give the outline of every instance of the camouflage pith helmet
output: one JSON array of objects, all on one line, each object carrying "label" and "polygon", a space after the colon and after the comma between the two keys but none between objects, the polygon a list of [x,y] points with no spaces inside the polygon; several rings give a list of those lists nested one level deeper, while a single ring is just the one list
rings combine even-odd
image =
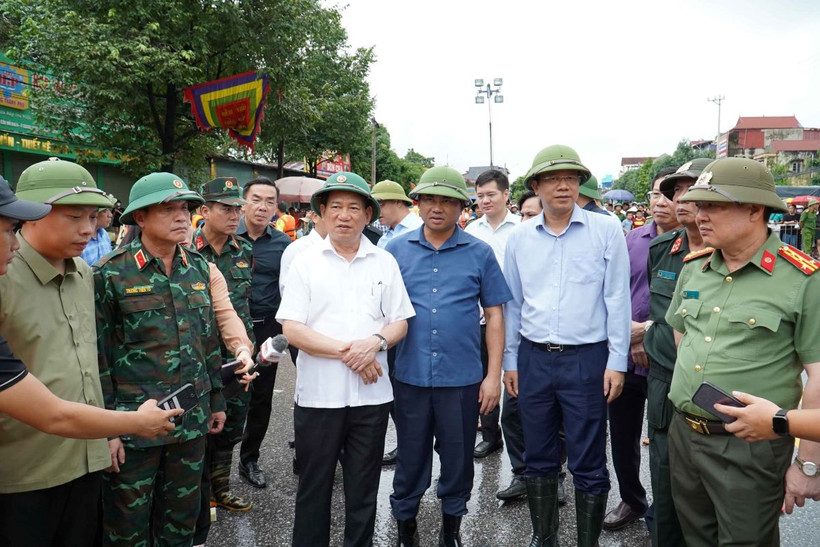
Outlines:
[{"label": "camouflage pith helmet", "polygon": [[248,202],[241,197],[242,192],[241,188],[236,178],[232,177],[220,177],[207,182],[203,189],[202,198],[207,202],[216,202],[231,206],[242,206]]},{"label": "camouflage pith helmet", "polygon": [[131,189],[129,197],[129,204],[120,217],[121,223],[134,225],[133,212],[152,205],[174,201],[187,201],[190,208],[205,201],[197,192],[190,190],[183,180],[175,174],[166,172],[157,172],[145,176],[135,182]]},{"label": "camouflage pith helmet", "polygon": [[472,202],[467,191],[466,184],[462,175],[456,169],[446,166],[436,166],[423,173],[417,185],[410,193],[410,197],[417,200],[419,195],[436,195],[458,199],[462,201],[465,206],[469,206]]},{"label": "camouflage pith helmet", "polygon": [[403,188],[399,183],[389,180],[383,180],[374,185],[371,192],[372,195],[375,199],[384,201],[393,200],[402,201],[412,205],[412,200],[407,197]]},{"label": "camouflage pith helmet", "polygon": [[678,200],[684,202],[716,202],[753,204],[766,206],[781,211],[788,211],[784,202],[776,193],[773,176],[764,165],[754,160],[743,158],[722,158],[712,162],[704,168],[694,185]]},{"label": "camouflage pith helmet", "polygon": [[52,205],[69,205],[106,207],[112,207],[113,203],[106,195],[104,191],[97,188],[96,182],[88,170],[76,163],[61,160],[52,156],[48,160],[39,162],[30,166],[21,173],[17,185],[16,196],[21,199]]},{"label": "camouflage pith helmet", "polygon": [[538,152],[533,161],[532,166],[525,176],[525,184],[528,188],[532,178],[542,173],[564,170],[571,170],[578,171],[582,184],[588,180],[592,175],[590,171],[581,163],[580,158],[576,151],[570,147],[565,145],[553,145],[545,148]]},{"label": "camouflage pith helmet", "polygon": [[697,158],[685,163],[678,168],[675,173],[669,175],[661,181],[659,190],[667,199],[672,200],[674,196],[676,183],[682,179],[689,179],[696,180],[707,166],[715,160],[709,158]]},{"label": "camouflage pith helmet", "polygon": [[592,174],[587,181],[580,185],[579,193],[594,200],[600,200],[601,197],[598,191],[598,182],[597,178]]},{"label": "camouflage pith helmet", "polygon": [[322,188],[315,192],[311,198],[311,207],[314,212],[321,216],[320,207],[320,197],[325,194],[335,191],[340,191],[351,192],[363,196],[366,202],[366,205],[372,207],[371,219],[367,222],[374,222],[380,215],[380,208],[378,202],[371,194],[370,188],[366,181],[360,176],[354,173],[348,172],[340,172],[334,174],[326,180]]}]

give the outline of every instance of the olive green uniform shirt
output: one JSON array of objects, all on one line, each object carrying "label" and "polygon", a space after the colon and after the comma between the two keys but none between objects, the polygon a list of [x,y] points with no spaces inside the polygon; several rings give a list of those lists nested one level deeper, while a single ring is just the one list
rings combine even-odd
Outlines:
[{"label": "olive green uniform shirt", "polygon": [[667,323],[665,317],[673,296],[683,264],[683,258],[690,252],[685,229],[681,228],[664,233],[654,239],[650,244],[647,269],[650,289],[649,304],[650,312],[649,319],[654,322],[644,336],[644,348],[652,361],[651,366],[659,366],[672,372],[677,355],[672,327]]},{"label": "olive green uniform shirt", "polygon": [[198,405],[184,417],[173,433],[154,439],[122,438],[129,447],[155,446],[190,440],[206,434],[212,412],[225,411],[220,372],[221,360],[215,320],[210,295],[210,276],[208,262],[196,252],[177,246],[169,277],[161,259],[153,257],[138,239],[106,255],[94,265],[94,275],[97,315],[100,377],[107,409],[133,410],[148,399],[161,399],[188,383],[192,384],[199,399]]},{"label": "olive green uniform shirt", "polygon": [[[254,344],[253,326],[249,308],[252,274],[252,246],[250,242],[240,236],[229,236],[218,254],[206,237],[201,227],[194,234],[194,244],[198,252],[207,260],[216,265],[225,278],[231,303],[234,309],[244,325],[250,340]],[[228,360],[234,358],[222,343],[222,358]]]},{"label": "olive green uniform shirt", "polygon": [[[65,275],[61,274],[19,235],[20,247],[5,276],[0,277],[0,334],[7,339],[12,350],[25,364],[30,372],[48,387],[51,392],[65,400],[103,407],[103,398],[97,366],[97,353],[92,272],[90,267],[79,258],[67,259]],[[4,471],[0,476],[0,493],[18,493],[54,487],[108,467],[111,461],[106,440],[75,440],[42,433],[0,413],[0,465]]]},{"label": "olive green uniform shirt", "polygon": [[769,233],[769,237],[747,264],[730,274],[719,250],[684,264],[666,319],[673,328],[684,334],[679,346],[669,398],[679,410],[710,419],[716,419],[692,403],[694,393],[703,381],[708,381],[727,391],[738,390],[767,398],[784,408],[796,408],[802,392],[801,373],[804,365],[820,361],[820,274],[816,274],[817,262],[801,257],[795,265],[779,252],[781,247],[794,257],[794,249],[781,243],[776,235]]}]

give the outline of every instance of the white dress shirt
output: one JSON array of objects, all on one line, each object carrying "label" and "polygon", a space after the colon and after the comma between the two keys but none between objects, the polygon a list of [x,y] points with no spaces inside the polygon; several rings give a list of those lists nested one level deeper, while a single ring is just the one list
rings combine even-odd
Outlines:
[{"label": "white dress shirt", "polygon": [[411,210],[394,228],[388,229],[380,239],[379,239],[377,244],[379,248],[384,249],[388,242],[399,235],[406,232],[419,228],[423,223],[422,219]]},{"label": "white dress shirt", "polygon": [[279,287],[281,296],[283,297],[288,274],[291,264],[295,257],[301,254],[323,240],[322,236],[314,229],[306,236],[299,238],[286,247],[282,255],[280,264]]},{"label": "white dress shirt", "polygon": [[[327,238],[300,254],[292,261],[285,291],[276,318],[280,323],[286,320],[299,321],[318,333],[346,342],[364,338],[380,332],[386,325],[415,316],[397,262],[391,254],[374,245],[362,235],[358,252],[351,262],[339,255]],[[299,406],[318,408],[339,408],[383,404],[393,400],[392,388],[389,378],[386,352],[378,352],[376,357],[385,374],[374,384],[365,385],[359,375],[351,371],[341,360],[314,356],[300,350],[297,360],[297,378],[294,400]]]},{"label": "white dress shirt", "polygon": [[501,223],[495,229],[491,226],[487,216],[485,215],[467,225],[465,231],[490,245],[502,269],[504,265],[504,257],[507,240],[512,231],[521,222],[521,217],[512,213],[508,210]]}]

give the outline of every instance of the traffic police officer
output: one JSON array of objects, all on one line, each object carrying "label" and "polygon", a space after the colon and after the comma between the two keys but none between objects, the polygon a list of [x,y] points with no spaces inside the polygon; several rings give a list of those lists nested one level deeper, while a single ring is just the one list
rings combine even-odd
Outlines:
[{"label": "traffic police officer", "polygon": [[[820,407],[820,277],[815,274],[820,264],[784,243],[766,228],[770,210],[787,209],[775,192],[773,176],[760,162],[741,158],[723,158],[709,164],[686,194],[678,201],[698,203],[697,223],[705,243],[717,250],[687,255],[666,319],[675,330],[678,352],[669,397],[677,410],[669,428],[669,450],[673,495],[687,545],[693,547],[722,544],[779,545],[778,521],[783,500],[785,476],[786,510],[820,494],[820,481],[817,477],[818,443],[801,442],[798,457],[792,466],[793,440],[789,437],[749,445],[727,433],[722,422],[693,402],[693,395],[705,380],[728,392],[735,390],[762,395],[784,408],[795,408],[802,394],[804,408]],[[801,372],[809,375],[803,392]]]},{"label": "traffic police officer", "polygon": [[131,189],[130,202],[120,219],[126,224],[138,224],[142,236],[107,255],[96,264],[94,277],[96,297],[100,373],[106,408],[131,411],[147,398],[161,399],[190,383],[198,402],[171,434],[152,440],[123,437],[109,441],[114,472],[107,475],[103,489],[103,543],[107,545],[150,543],[190,545],[200,505],[200,489],[206,432],[219,433],[225,418],[225,402],[221,393],[219,345],[210,295],[209,263],[200,255],[179,245],[189,228],[191,206],[204,200],[173,173],[152,173],[138,180]]},{"label": "traffic police officer", "polygon": [[652,240],[649,250],[648,271],[650,292],[649,299],[649,321],[643,343],[650,363],[647,381],[647,428],[649,439],[650,468],[653,494],[654,525],[649,528],[654,546],[685,547],[684,540],[672,497],[668,450],[668,428],[674,413],[674,408],[668,399],[668,395],[677,352],[672,329],[665,319],[683,263],[683,258],[693,251],[701,251],[704,247],[695,219],[696,209],[694,203],[678,203],[677,198],[684,194],[708,164],[712,162],[712,158],[700,158],[684,164],[672,174],[662,180],[659,188],[666,198],[673,202],[673,212],[682,227],[665,233]]},{"label": "traffic police officer", "polygon": [[[252,272],[252,247],[249,241],[236,235],[241,215],[241,207],[247,203],[241,196],[241,189],[236,179],[221,177],[208,182],[202,196],[206,203],[200,208],[206,222],[194,233],[193,243],[197,251],[210,262],[216,265],[225,278],[232,306],[244,324],[249,338],[253,342],[253,327],[249,309],[249,302]],[[209,438],[211,497],[216,505],[231,511],[247,511],[253,506],[241,497],[231,494],[229,483],[233,448],[241,439],[251,393],[240,388],[238,383],[233,383],[225,387],[226,421],[222,432]],[[221,354],[223,361],[230,361],[235,358],[222,341]],[[245,348],[249,356],[251,348]]]}]

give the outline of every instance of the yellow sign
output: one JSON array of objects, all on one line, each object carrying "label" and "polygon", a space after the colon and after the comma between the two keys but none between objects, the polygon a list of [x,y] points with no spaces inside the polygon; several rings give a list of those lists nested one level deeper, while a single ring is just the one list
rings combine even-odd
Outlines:
[{"label": "yellow sign", "polygon": [[26,110],[29,105],[29,99],[26,91],[29,80],[29,71],[22,68],[4,63],[0,63],[0,106],[6,107],[18,110]]}]

